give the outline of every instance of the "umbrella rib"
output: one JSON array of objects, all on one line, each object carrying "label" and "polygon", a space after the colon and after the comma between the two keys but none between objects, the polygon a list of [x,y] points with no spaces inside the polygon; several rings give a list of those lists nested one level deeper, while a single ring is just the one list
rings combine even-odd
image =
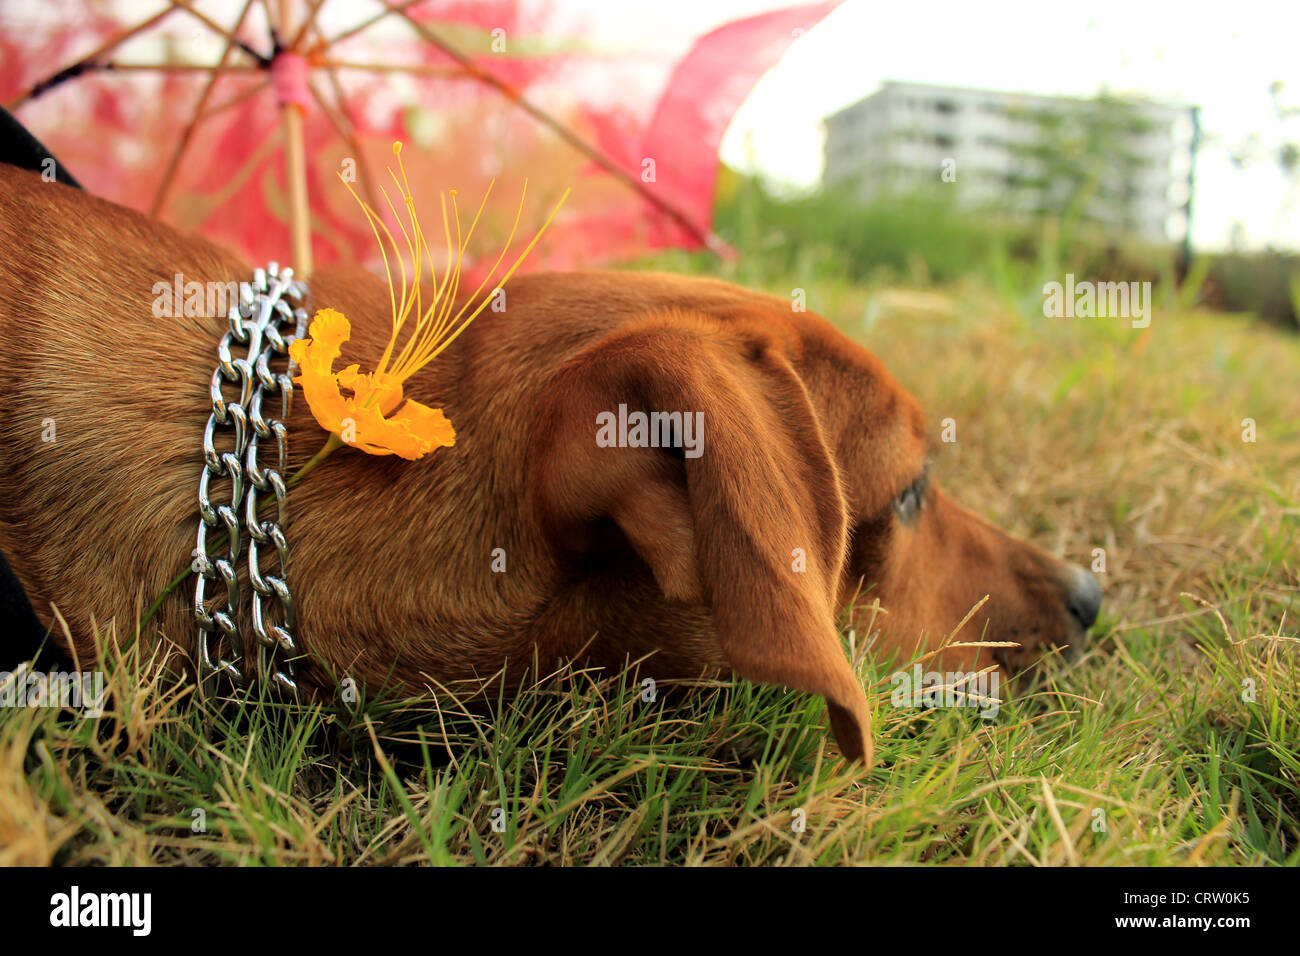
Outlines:
[{"label": "umbrella rib", "polygon": [[231,53],[238,41],[234,35],[242,26],[254,0],[245,0],[245,4],[232,30],[227,36],[227,41],[220,60],[204,87],[194,108],[193,114],[172,155],[154,198],[150,211],[151,217],[157,217],[165,201],[166,197],[184,154],[199,124],[204,117],[204,109],[216,84],[226,70]]},{"label": "umbrella rib", "polygon": [[382,64],[345,61],[325,60],[316,65],[330,67],[341,70],[352,70],[387,73],[409,73],[420,75],[445,77],[468,76],[464,70],[458,66],[438,66],[430,64]]},{"label": "umbrella rib", "polygon": [[277,24],[276,19],[272,11],[269,0],[260,0],[260,5],[263,9],[267,26],[268,33],[274,38],[277,31]]},{"label": "umbrella rib", "polygon": [[26,102],[39,96],[65,81],[80,75],[88,70],[99,68],[98,60],[110,51],[124,42],[154,25],[178,9],[177,4],[173,3],[148,19],[120,33],[71,65],[59,70],[35,84],[6,105],[7,110],[13,111]]},{"label": "umbrella rib", "polygon": [[193,16],[220,36],[226,39],[228,44],[232,44],[238,47],[261,64],[265,65],[269,63],[268,58],[238,38],[235,34],[242,24],[247,11],[247,6],[233,29],[228,31],[210,18],[191,7],[192,0],[168,0],[173,6],[183,10]]},{"label": "umbrella rib", "polygon": [[357,124],[348,111],[345,94],[336,72],[330,66],[325,66],[325,71],[337,104],[338,114],[348,123],[348,130],[344,131],[326,106],[323,99],[313,85],[311,88],[323,110],[339,130],[348,146],[356,155],[358,164],[361,168],[363,187],[368,201],[373,208],[378,208],[374,191],[374,179],[371,174],[365,155],[356,137]]},{"label": "umbrella rib", "polygon": [[307,15],[288,46],[289,50],[297,50],[301,41],[303,40],[309,29],[315,28],[317,15],[325,0],[309,0],[309,9]]},{"label": "umbrella rib", "polygon": [[383,11],[340,33],[324,43],[325,48],[329,48],[362,31],[390,15],[403,13],[407,9],[425,0],[406,0],[395,7],[386,4]]},{"label": "umbrella rib", "polygon": [[468,56],[441,37],[425,24],[413,18],[404,8],[398,9],[387,0],[380,0],[393,12],[401,16],[428,42],[459,63],[472,78],[495,89],[518,107],[553,132],[572,147],[633,189],[654,206],[676,221],[707,248],[716,253],[725,245],[721,239],[711,232],[704,230],[688,216],[627,172],[615,162],[494,74],[480,67]]},{"label": "umbrella rib", "polygon": [[[14,111],[25,103],[42,95],[66,81],[93,70],[113,70],[119,68],[116,64],[100,62],[103,56],[126,41],[148,29],[178,10],[191,14],[220,35],[238,44],[240,48],[260,62],[265,62],[265,58],[254,50],[228,33],[206,16],[189,7],[190,0],[168,0],[170,5],[153,16],[123,31],[80,59],[39,81],[5,105],[6,109]],[[134,64],[120,67],[128,70],[137,68]]]},{"label": "umbrella rib", "polygon": [[218,114],[241,103],[255,95],[270,88],[270,81],[264,78],[263,82],[254,84],[242,91],[208,110],[204,118],[209,119]]},{"label": "umbrella rib", "polygon": [[[113,72],[120,71],[151,71],[160,73],[213,72],[218,68],[208,64],[130,63],[111,61],[106,63],[96,64],[92,68]],[[265,69],[260,66],[237,64],[229,64],[224,67],[225,73],[262,73]]]},{"label": "umbrella rib", "polygon": [[[313,63],[324,70],[336,102],[332,108],[315,84],[309,81],[307,87],[318,105],[355,157],[361,173],[362,187],[371,206],[377,208],[377,201],[374,191],[374,183],[365,154],[356,136],[357,124],[347,106],[347,99],[333,64],[327,61]],[[325,0],[319,0],[291,45],[294,49],[310,28],[324,49],[325,41],[316,18],[316,12]]]}]

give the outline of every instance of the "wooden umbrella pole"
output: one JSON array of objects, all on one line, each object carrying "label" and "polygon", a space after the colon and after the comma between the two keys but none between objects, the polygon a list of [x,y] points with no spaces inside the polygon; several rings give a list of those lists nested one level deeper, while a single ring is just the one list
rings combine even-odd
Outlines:
[{"label": "wooden umbrella pole", "polygon": [[302,108],[294,103],[285,103],[282,107],[283,132],[285,138],[286,180],[289,191],[291,243],[292,260],[296,275],[300,278],[306,278],[313,269],[310,215],[308,199]]},{"label": "wooden umbrella pole", "polygon": [[[307,278],[313,270],[310,214],[307,181],[303,119],[311,101],[307,80],[307,63],[294,49],[278,51],[271,68],[273,84],[282,113],[282,126],[285,148],[285,182],[288,190],[292,265],[298,278]],[[276,32],[281,38],[290,36],[294,28],[295,0],[279,0]],[[308,25],[304,22],[300,35]]]}]

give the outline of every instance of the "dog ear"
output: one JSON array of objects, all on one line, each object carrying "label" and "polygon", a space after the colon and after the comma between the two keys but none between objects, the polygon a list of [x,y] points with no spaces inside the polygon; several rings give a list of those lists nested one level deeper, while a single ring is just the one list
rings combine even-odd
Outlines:
[{"label": "dog ear", "polygon": [[[739,336],[699,315],[648,318],[599,342],[566,365],[546,393],[532,444],[530,490],[545,532],[558,542],[577,546],[595,519],[612,518],[649,568],[667,599],[709,606],[722,652],[738,675],[758,682],[784,685],[826,697],[835,736],[846,758],[872,762],[870,719],[864,693],[843,651],[835,621],[836,599],[846,549],[847,517],[838,475],[803,384],[781,351],[753,335]],[[608,447],[622,405],[625,417],[637,412],[683,412],[682,438],[677,448],[629,447],[637,437],[662,437],[630,429],[624,447]]]}]

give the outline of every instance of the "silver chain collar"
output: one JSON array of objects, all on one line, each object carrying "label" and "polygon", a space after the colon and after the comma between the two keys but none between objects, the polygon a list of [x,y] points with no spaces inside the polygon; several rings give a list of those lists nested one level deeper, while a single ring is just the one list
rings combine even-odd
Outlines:
[{"label": "silver chain collar", "polygon": [[[292,400],[294,364],[288,357],[288,343],[306,334],[306,285],[293,279],[293,271],[271,261],[265,270],[256,268],[252,285],[241,284],[241,302],[228,313],[229,327],[217,346],[218,363],[210,383],[211,411],[202,439],[203,468],[198,485],[199,520],[193,568],[197,574],[193,608],[198,627],[197,662],[205,681],[224,674],[238,686],[245,686],[258,675],[269,675],[272,684],[295,693],[293,658],[299,655],[294,638],[294,602],[286,579],[289,550],[284,530],[287,523],[287,490],[283,475],[287,453],[286,425]],[[247,538],[247,575],[253,591],[251,605],[252,635],[240,625],[243,608],[238,565]],[[259,441],[275,440],[278,456],[276,468],[258,464]],[[258,518],[259,494],[268,492],[274,494],[278,512],[275,520]],[[208,532],[225,532],[226,542],[221,554],[208,556]],[[215,505],[209,496],[214,479],[228,482],[229,498]],[[282,399],[279,419],[263,415],[263,401],[278,393]],[[209,582],[224,584],[224,595],[206,596]],[[262,566],[271,545],[279,561]],[[226,399],[227,384],[238,389],[237,399]],[[231,346],[243,346],[243,356],[233,355]],[[273,372],[272,363],[285,365],[283,372]],[[227,450],[217,449],[219,436]]]}]

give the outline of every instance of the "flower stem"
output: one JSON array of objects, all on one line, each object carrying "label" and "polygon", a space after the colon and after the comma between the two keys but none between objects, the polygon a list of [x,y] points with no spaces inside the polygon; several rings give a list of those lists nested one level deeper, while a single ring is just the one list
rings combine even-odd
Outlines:
[{"label": "flower stem", "polygon": [[334,451],[346,445],[338,434],[330,433],[328,439],[319,451],[310,459],[301,466],[287,482],[287,487],[292,487],[305,475]]}]

